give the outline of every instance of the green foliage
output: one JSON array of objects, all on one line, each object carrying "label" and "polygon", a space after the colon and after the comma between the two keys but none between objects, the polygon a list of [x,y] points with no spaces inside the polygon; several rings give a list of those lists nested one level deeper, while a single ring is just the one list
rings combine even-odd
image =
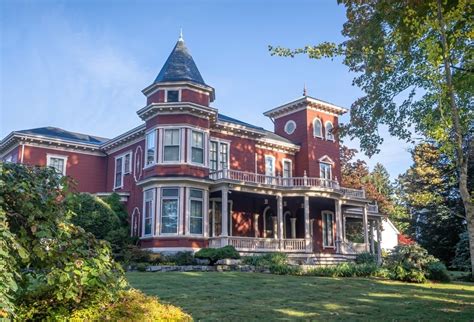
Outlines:
[{"label": "green foliage", "polygon": [[376,275],[377,271],[379,270],[378,266],[374,263],[367,263],[359,264],[348,262],[336,265],[324,266],[318,266],[304,273],[304,275],[313,276],[339,277],[367,277]]},{"label": "green foliage", "polygon": [[472,270],[471,266],[471,262],[469,246],[469,239],[468,232],[463,232],[460,236],[459,242],[456,245],[455,256],[452,262],[452,267],[459,270],[464,271],[470,271]]},{"label": "green foliage", "polygon": [[240,255],[232,245],[228,245],[221,248],[204,248],[195,253],[193,257],[200,259],[208,259],[213,266],[218,260],[223,259],[239,259]]},{"label": "green foliage", "polygon": [[449,282],[451,279],[448,271],[445,265],[441,262],[433,262],[428,265],[427,270],[427,278],[431,280],[439,281],[444,282]]},{"label": "green foliage", "polygon": [[369,252],[362,252],[364,253],[357,254],[355,261],[358,264],[376,264],[377,262],[377,257],[376,255]]},{"label": "green foliage", "polygon": [[269,266],[269,269],[272,274],[281,275],[298,275],[301,273],[301,269],[299,265],[279,264],[273,264]]},{"label": "green foliage", "polygon": [[[99,301],[112,301],[116,299],[117,292],[126,286],[121,268],[112,260],[110,248],[107,243],[96,239],[93,235],[70,223],[72,212],[67,208],[66,195],[69,184],[68,179],[58,177],[55,170],[48,168],[28,167],[16,164],[2,164],[0,173],[1,229],[7,233],[2,233],[0,244],[10,244],[6,249],[2,247],[0,254],[8,260],[3,264],[10,269],[6,274],[1,270],[1,280],[9,281],[6,290],[2,288],[2,295],[7,294],[6,310],[14,310],[20,320],[29,320],[54,319],[55,316],[68,313],[75,309],[84,308]],[[13,276],[15,283],[10,283]]]},{"label": "green foliage", "polygon": [[430,272],[429,267],[432,267],[433,271],[433,278],[442,278],[441,275],[443,274],[442,269],[446,270],[445,265],[441,266],[439,260],[431,255],[429,255],[427,250],[417,244],[413,244],[411,245],[404,245],[396,246],[392,253],[387,257],[386,264],[391,273],[390,278],[403,281],[419,283],[424,283],[429,276],[430,278]]},{"label": "green foliage", "polygon": [[243,263],[245,264],[254,266],[259,267],[269,267],[273,265],[283,265],[288,264],[288,255],[285,253],[274,252],[276,253],[269,253],[261,255],[259,255],[247,256],[243,257]]},{"label": "green foliage", "polygon": [[129,235],[130,229],[128,222],[127,213],[124,208],[123,204],[117,194],[113,194],[104,199],[85,193],[80,194],[72,194],[67,197],[67,207],[73,211],[72,223],[79,226],[92,233],[96,238],[108,241],[111,245],[114,256],[117,260],[124,260],[125,255],[124,250],[133,242]]},{"label": "green foliage", "polygon": [[189,252],[178,252],[174,254],[170,254],[165,256],[162,256],[162,258],[161,262],[164,264],[181,266],[190,265],[194,265],[196,262],[193,253],[188,251]]}]

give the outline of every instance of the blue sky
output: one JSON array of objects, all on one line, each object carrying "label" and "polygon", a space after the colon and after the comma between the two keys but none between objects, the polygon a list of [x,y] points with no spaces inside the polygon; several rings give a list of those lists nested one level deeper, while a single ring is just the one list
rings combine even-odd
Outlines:
[{"label": "blue sky", "polygon": [[[361,92],[350,84],[353,77],[339,59],[315,61],[302,56],[293,59],[269,56],[268,44],[297,47],[324,41],[342,41],[340,31],[345,20],[344,8],[337,5],[335,0],[303,1],[156,1],[90,0],[52,1],[48,0],[26,1],[2,0],[0,4],[1,53],[0,70],[0,134],[2,138],[12,131],[45,126],[56,126],[67,130],[108,137],[113,137],[139,124],[140,120],[135,112],[146,104],[141,90],[153,81],[174,46],[182,27],[185,41],[205,81],[216,89],[216,100],[213,105],[225,114],[272,130],[272,122],[261,114],[265,111],[301,96],[305,83],[310,95],[349,108]],[[384,163],[393,178],[410,166],[409,145],[387,135],[382,127],[385,140],[380,154],[368,159],[361,154],[371,167],[377,162]],[[345,144],[358,148],[357,140],[350,142],[346,138]],[[340,120],[348,122],[348,114]]]}]

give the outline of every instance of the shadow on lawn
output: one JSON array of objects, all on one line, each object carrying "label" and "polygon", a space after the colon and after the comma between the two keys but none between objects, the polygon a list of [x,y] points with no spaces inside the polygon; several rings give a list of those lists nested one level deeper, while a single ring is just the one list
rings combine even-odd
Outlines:
[{"label": "shadow on lawn", "polygon": [[157,295],[164,301],[180,306],[198,320],[264,320],[287,319],[414,319],[443,319],[470,320],[474,314],[474,286],[461,284],[410,284],[373,279],[284,276],[254,273],[211,273],[190,272],[186,273],[136,273],[128,274],[131,284],[149,294]]}]

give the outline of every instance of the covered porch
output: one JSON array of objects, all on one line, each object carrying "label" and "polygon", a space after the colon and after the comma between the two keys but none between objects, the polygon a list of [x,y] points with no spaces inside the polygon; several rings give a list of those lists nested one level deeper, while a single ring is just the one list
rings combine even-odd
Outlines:
[{"label": "covered porch", "polygon": [[[313,254],[354,254],[365,251],[369,251],[370,247],[368,226],[363,232],[368,234],[362,243],[350,243],[344,237],[344,228],[343,212],[351,206],[343,204],[342,200],[336,195],[316,195],[312,193],[298,193],[259,191],[252,192],[232,189],[225,185],[210,193],[209,218],[209,247],[221,247],[227,245],[233,245],[238,251],[251,253],[266,252],[279,252]],[[362,215],[368,216],[368,206],[359,207]]]}]

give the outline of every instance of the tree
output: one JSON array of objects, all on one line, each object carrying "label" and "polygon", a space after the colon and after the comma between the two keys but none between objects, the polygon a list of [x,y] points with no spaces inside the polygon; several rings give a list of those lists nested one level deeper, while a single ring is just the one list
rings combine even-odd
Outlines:
[{"label": "tree", "polygon": [[342,128],[343,134],[360,138],[362,150],[369,155],[376,153],[383,140],[378,133],[378,125],[383,124],[388,126],[390,134],[409,141],[416,132],[436,141],[443,153],[449,157],[458,173],[458,185],[469,230],[471,263],[474,263],[474,205],[468,185],[470,174],[467,169],[474,150],[474,123],[473,92],[474,48],[471,41],[472,37],[474,4],[467,0],[434,0],[418,1],[396,0],[337,0],[346,7],[347,20],[341,33],[348,39],[340,44],[327,42],[294,50],[269,46],[272,55],[289,56],[306,53],[310,58],[318,59],[341,55],[349,69],[357,74],[352,83],[364,91],[365,95],[354,102],[351,109],[351,123]]},{"label": "tree", "polygon": [[459,196],[459,191],[456,182],[456,173],[453,165],[446,156],[441,153],[437,147],[431,144],[425,143],[417,146],[412,152],[413,164],[404,174],[399,177],[399,191],[402,204],[408,209],[412,216],[409,232],[412,237],[432,254],[439,258],[449,265],[455,254],[455,247],[459,240],[459,234],[465,231],[462,203]]}]

